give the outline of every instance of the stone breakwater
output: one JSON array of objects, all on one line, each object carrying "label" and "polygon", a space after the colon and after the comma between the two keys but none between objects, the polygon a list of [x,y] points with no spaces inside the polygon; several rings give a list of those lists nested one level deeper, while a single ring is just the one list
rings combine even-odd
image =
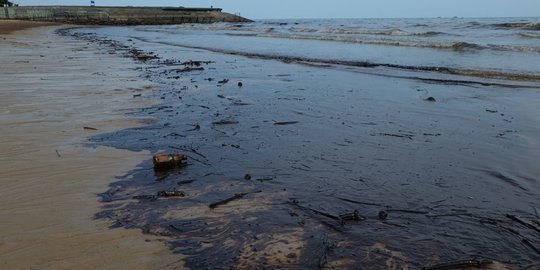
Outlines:
[{"label": "stone breakwater", "polygon": [[35,21],[44,21],[64,23],[83,24],[116,25],[166,24],[197,23],[232,22],[249,22],[250,20],[239,16],[223,12],[217,8],[195,8],[173,7],[94,7],[72,6],[24,6],[20,7],[4,7],[0,9],[0,19],[30,20]]}]

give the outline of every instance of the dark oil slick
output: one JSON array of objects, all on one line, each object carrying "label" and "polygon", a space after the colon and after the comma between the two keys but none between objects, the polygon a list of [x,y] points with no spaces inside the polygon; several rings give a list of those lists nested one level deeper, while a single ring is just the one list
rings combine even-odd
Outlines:
[{"label": "dark oil slick", "polygon": [[[96,217],[112,219],[118,227],[141,228],[144,232],[162,236],[174,252],[186,255],[186,266],[195,269],[313,269],[321,268],[352,269],[416,269],[455,261],[481,265],[494,261],[520,268],[531,267],[539,262],[540,235],[537,230],[540,185],[538,178],[540,108],[531,100],[540,100],[539,81],[494,80],[490,78],[432,74],[431,70],[400,71],[391,66],[353,67],[328,61],[322,65],[245,56],[163,42],[168,36],[137,38],[132,36],[137,30],[104,29],[76,29],[65,33],[100,45],[104,49],[139,61],[141,76],[157,83],[152,97],[160,100],[160,104],[130,113],[137,117],[153,117],[144,126],[92,137],[91,143],[138,151],[186,153],[189,157],[187,166],[167,171],[154,171],[150,159],[119,179],[102,196],[105,208]],[[158,56],[144,62],[137,60],[134,50]],[[196,60],[198,70],[180,72]],[[181,191],[184,196],[157,196]],[[514,26],[489,24],[496,29]],[[508,217],[518,217],[530,226]],[[445,83],[426,79],[445,79]]]}]

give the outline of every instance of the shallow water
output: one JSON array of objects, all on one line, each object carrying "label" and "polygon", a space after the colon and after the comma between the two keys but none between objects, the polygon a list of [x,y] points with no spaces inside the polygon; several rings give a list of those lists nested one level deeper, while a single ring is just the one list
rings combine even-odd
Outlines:
[{"label": "shallow water", "polygon": [[[334,53],[349,62],[377,56],[379,62],[400,65],[450,66],[465,70],[495,71],[511,74],[538,74],[529,60],[522,62],[510,55],[520,54],[527,59],[538,57],[535,53],[511,51],[485,50],[459,52],[443,49],[376,46],[374,54],[362,54],[364,45],[316,41],[302,41],[228,35],[222,28],[256,28],[266,24],[282,26],[290,31],[291,21],[272,21],[240,26],[222,25],[203,26],[103,28],[74,30],[79,38],[109,45],[112,51],[130,57],[129,48],[135,48],[158,55],[159,59],[147,61],[141,75],[161,85],[151,98],[161,98],[161,105],[143,109],[136,114],[156,118],[146,126],[97,136],[92,139],[93,144],[135,150],[187,152],[191,158],[187,167],[167,172],[154,172],[149,161],[118,180],[102,197],[108,202],[98,216],[115,220],[117,226],[142,229],[148,233],[167,236],[174,251],[188,256],[185,265],[195,268],[245,268],[282,266],[296,269],[331,268],[416,268],[448,261],[468,259],[490,259],[521,268],[538,263],[540,237],[537,231],[509,218],[505,214],[517,215],[526,221],[538,220],[540,183],[537,163],[540,158],[540,110],[535,101],[540,99],[537,79],[509,79],[456,75],[434,71],[401,69],[389,66],[357,67],[335,62]],[[407,28],[391,20],[361,27],[379,30],[385,24],[409,32],[449,32],[468,22],[451,26],[446,19],[421,26],[416,20],[402,23],[419,26]],[[519,31],[535,26],[504,26],[494,24],[507,19],[478,23],[496,32]],[[213,61],[199,71],[179,72],[186,60]],[[184,198],[156,198],[157,192],[176,189],[187,192]],[[355,211],[367,219],[361,221],[339,221],[339,215]],[[257,56],[269,52],[275,54],[287,53],[299,59]],[[400,51],[406,56],[394,59],[385,53],[393,50]],[[333,59],[324,63],[304,60],[308,57]],[[209,204],[231,198],[236,198],[212,209]],[[299,21],[298,28],[314,25],[316,21]],[[408,56],[409,49],[417,50],[422,57]],[[380,210],[388,213],[388,219],[379,219]],[[339,49],[353,46],[356,53]],[[523,46],[528,40],[507,44]],[[218,121],[230,121],[222,126]],[[435,102],[425,100],[434,96]],[[431,57],[440,54],[447,58]],[[306,46],[292,46],[300,42]]]}]

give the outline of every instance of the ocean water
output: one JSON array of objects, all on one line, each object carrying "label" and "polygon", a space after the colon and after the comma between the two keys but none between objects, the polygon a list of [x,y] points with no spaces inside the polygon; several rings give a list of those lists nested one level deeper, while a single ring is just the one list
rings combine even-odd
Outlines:
[{"label": "ocean water", "polygon": [[127,35],[157,42],[208,49],[221,52],[241,55],[245,54],[270,59],[283,59],[289,58],[294,61],[304,61],[324,63],[340,63],[346,66],[390,67],[391,69],[430,71],[434,73],[447,73],[493,79],[530,80],[540,80],[540,18],[530,18],[463,19],[340,19],[308,20],[278,20],[260,21],[244,24],[223,24],[201,25],[191,24],[172,26],[145,26],[133,28],[131,34],[122,29],[122,35]]},{"label": "ocean water", "polygon": [[[155,83],[153,97],[161,103],[132,113],[149,120],[146,126],[93,137],[92,144],[156,153],[178,151],[190,154],[189,167],[169,172],[154,172],[150,161],[141,164],[127,175],[119,178],[102,197],[108,202],[99,217],[113,219],[117,226],[142,228],[144,232],[164,236],[174,251],[186,255],[186,265],[195,269],[235,268],[242,269],[270,268],[309,269],[319,268],[416,269],[441,263],[466,260],[497,262],[520,269],[539,264],[540,172],[540,64],[540,18],[453,19],[272,20],[241,24],[179,25],[81,28],[68,31],[75,37],[103,47],[103,52],[135,58],[141,78]],[[157,199],[153,196],[163,190],[182,190],[187,194],[185,199]],[[341,221],[339,216],[356,211],[366,219]],[[139,52],[157,57],[146,61],[136,59]],[[212,210],[207,206],[220,201],[225,203]],[[388,212],[388,219],[379,218],[380,211]]]}]

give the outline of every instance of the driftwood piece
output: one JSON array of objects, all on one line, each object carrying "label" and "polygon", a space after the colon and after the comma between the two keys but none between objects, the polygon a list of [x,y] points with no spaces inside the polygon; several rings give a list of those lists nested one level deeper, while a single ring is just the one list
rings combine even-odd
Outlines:
[{"label": "driftwood piece", "polygon": [[298,121],[276,121],[275,123],[274,121],[274,125],[287,125],[296,124],[300,122]]},{"label": "driftwood piece", "polygon": [[[219,206],[229,203],[229,202],[243,198],[246,195],[251,193],[238,193],[233,196],[223,200],[209,204],[209,208],[213,209]],[[256,192],[251,192],[254,193],[258,193],[263,191],[254,191]]]}]

